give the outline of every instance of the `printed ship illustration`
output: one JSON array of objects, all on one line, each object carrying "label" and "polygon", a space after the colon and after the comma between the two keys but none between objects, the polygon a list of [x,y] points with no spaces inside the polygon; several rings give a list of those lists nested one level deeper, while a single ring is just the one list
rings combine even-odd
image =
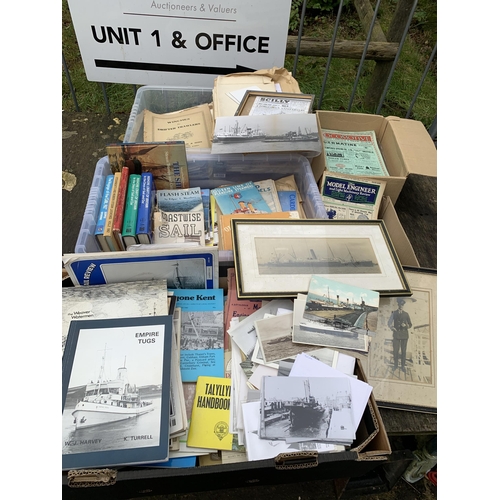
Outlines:
[{"label": "printed ship illustration", "polygon": [[214,134],[213,142],[220,142],[224,143],[231,142],[245,142],[251,140],[262,140],[266,138],[266,134],[259,128],[252,128],[245,125],[241,127],[237,121],[233,127],[229,127],[229,130],[220,130]]},{"label": "printed ship illustration", "polygon": [[265,142],[288,142],[319,141],[319,133],[311,133],[308,129],[304,134],[301,130],[299,126],[297,131],[290,131],[281,135],[275,136],[269,136],[264,139]]},{"label": "printed ship illustration", "polygon": [[126,366],[118,368],[117,378],[113,380],[104,380],[104,373],[105,353],[104,351],[99,376],[97,382],[91,382],[86,385],[85,395],[82,401],[78,402],[72,414],[74,418],[75,429],[85,428],[133,418],[152,411],[154,408],[151,401],[141,401],[138,389],[128,383]]},{"label": "printed ship illustration", "polygon": [[292,426],[296,425],[305,424],[316,421],[322,416],[326,408],[318,402],[315,397],[310,395],[310,384],[307,378],[304,382],[305,398],[296,398],[292,401],[288,403],[285,403],[285,409],[290,413],[290,421]]}]

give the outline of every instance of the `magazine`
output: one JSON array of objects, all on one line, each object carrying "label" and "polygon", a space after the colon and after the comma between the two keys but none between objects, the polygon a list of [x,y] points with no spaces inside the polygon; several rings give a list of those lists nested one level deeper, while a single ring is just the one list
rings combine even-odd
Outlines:
[{"label": "magazine", "polygon": [[331,172],[342,173],[350,175],[367,176],[390,176],[378,145],[376,136],[374,131],[352,132],[325,129],[321,129],[323,141],[326,164],[326,169]]},{"label": "magazine", "polygon": [[369,220],[370,219],[377,219],[380,205],[386,184],[385,181],[360,180],[356,178],[347,176],[339,176],[325,171],[320,182],[320,193],[329,219],[335,219],[339,220],[346,219],[350,220],[359,219]]},{"label": "magazine", "polygon": [[248,214],[271,213],[272,211],[264,199],[261,193],[253,181],[249,181],[244,183],[233,185],[219,187],[211,190],[211,194],[215,199],[220,210],[223,215],[228,214],[235,214],[239,213]]}]

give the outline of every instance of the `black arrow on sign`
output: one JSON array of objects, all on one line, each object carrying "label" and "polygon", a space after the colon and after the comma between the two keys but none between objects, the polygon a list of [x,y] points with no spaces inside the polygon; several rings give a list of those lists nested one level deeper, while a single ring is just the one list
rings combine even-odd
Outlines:
[{"label": "black arrow on sign", "polygon": [[183,73],[208,74],[220,75],[229,74],[236,72],[253,72],[257,70],[245,67],[237,65],[233,68],[224,68],[197,66],[189,66],[149,63],[125,61],[119,61],[95,59],[95,63],[96,67],[148,71],[168,72]]}]

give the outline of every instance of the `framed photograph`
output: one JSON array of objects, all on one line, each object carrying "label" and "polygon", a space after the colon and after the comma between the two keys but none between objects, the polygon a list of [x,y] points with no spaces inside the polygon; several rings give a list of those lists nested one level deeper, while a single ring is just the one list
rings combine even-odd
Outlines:
[{"label": "framed photograph", "polygon": [[366,373],[368,383],[373,387],[373,392],[379,406],[383,407],[429,413],[437,413],[437,359],[436,355],[437,343],[436,319],[437,309],[437,270],[404,267],[404,271],[413,293],[410,297],[404,298],[394,297],[381,299],[379,304],[377,334],[372,340],[368,356],[360,360]]},{"label": "framed photograph", "polygon": [[277,114],[301,114],[312,113],[313,109],[314,98],[314,94],[308,94],[273,92],[251,90],[247,90],[244,95],[235,113],[235,116],[264,115]]},{"label": "framed photograph", "polygon": [[351,285],[377,291],[382,296],[408,296],[412,293],[401,264],[389,236],[383,220],[344,220],[294,219],[282,220],[232,219],[233,248],[238,298],[295,298],[299,293],[307,294],[312,274],[322,276]]}]

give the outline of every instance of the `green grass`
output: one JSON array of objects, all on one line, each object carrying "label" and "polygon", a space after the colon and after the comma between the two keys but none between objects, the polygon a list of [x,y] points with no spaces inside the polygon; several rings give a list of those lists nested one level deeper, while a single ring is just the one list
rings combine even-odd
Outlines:
[{"label": "green grass", "polygon": [[[405,42],[380,113],[385,116],[391,115],[405,117],[418,86],[430,55],[437,40],[437,0],[420,0],[412,21],[409,34]],[[62,31],[63,52],[81,111],[103,113],[107,112],[101,84],[87,81],[70,16],[67,0],[63,0]],[[347,111],[358,71],[359,60],[333,58],[330,66],[321,109]],[[437,114],[437,56],[423,83],[410,117],[423,122],[426,127],[430,126]],[[299,56],[295,77],[302,92],[320,96],[327,60],[320,57]],[[110,111],[129,113],[134,100],[134,86],[127,84],[109,84],[105,85]],[[349,3],[343,10],[337,39],[350,40],[365,40],[355,8]],[[330,40],[335,20],[333,15],[315,17],[312,12],[305,25],[303,36]],[[363,103],[375,65],[374,61],[365,60],[350,111],[355,112],[373,112],[373,109],[365,109]],[[378,19],[384,31],[389,27],[397,0],[381,0]],[[65,74],[63,69],[62,76],[62,102],[64,111],[76,111]],[[284,67],[291,72],[294,65],[294,56],[286,55]]]}]

